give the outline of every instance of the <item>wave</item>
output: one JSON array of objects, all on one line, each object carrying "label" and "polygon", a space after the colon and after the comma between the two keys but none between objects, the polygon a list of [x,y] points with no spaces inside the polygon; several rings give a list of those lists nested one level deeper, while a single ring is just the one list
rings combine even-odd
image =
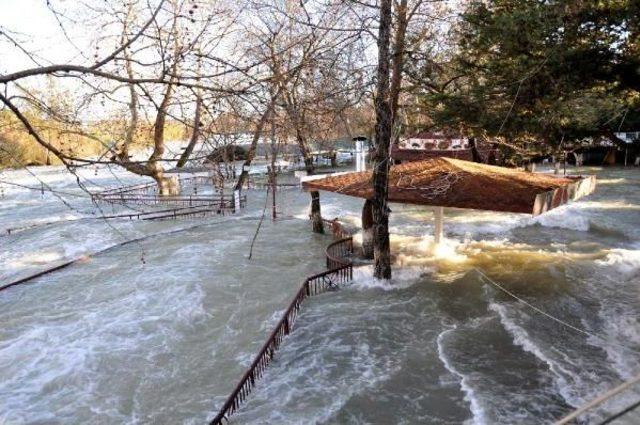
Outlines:
[{"label": "wave", "polygon": [[373,275],[373,266],[363,266],[354,268],[354,273],[353,280],[348,287],[358,290],[362,290],[381,289],[385,291],[394,291],[408,288],[421,281],[421,277],[434,271],[431,267],[405,267],[393,269],[392,280],[376,279]]},{"label": "wave", "polygon": [[[488,308],[498,314],[501,323],[513,338],[514,343],[533,355],[547,365],[552,377],[552,382],[556,393],[560,395],[568,405],[577,408],[607,391],[619,382],[611,371],[611,364],[589,356],[584,350],[572,348],[567,344],[570,339],[562,339],[562,349],[555,342],[544,348],[530,333],[517,323],[510,315],[510,310],[503,304],[492,302]],[[614,412],[622,410],[631,402],[637,400],[637,395],[626,394],[608,401],[601,406],[591,410],[581,416],[586,423],[602,420],[606,412]],[[586,342],[591,345],[596,345],[594,337],[589,337]],[[610,346],[608,352],[614,353]],[[608,359],[616,359],[615,355]]]},{"label": "wave", "polygon": [[599,313],[604,323],[604,327],[599,334],[603,337],[590,336],[587,341],[590,344],[603,350],[606,354],[617,374],[623,379],[627,380],[637,375],[640,370],[639,350],[634,349],[630,346],[640,347],[640,333],[636,332],[640,325],[638,318],[620,314],[604,307]]},{"label": "wave", "polygon": [[560,228],[585,232],[589,231],[590,226],[590,222],[588,217],[581,213],[579,208],[573,208],[574,204],[562,206],[538,216],[532,219],[533,222],[545,227]]},{"label": "wave", "polygon": [[457,329],[456,325],[440,333],[436,339],[438,355],[443,364],[447,370],[459,378],[460,386],[464,394],[464,399],[469,403],[474,423],[479,424],[488,424],[492,422],[489,420],[485,411],[482,407],[479,399],[471,385],[469,384],[467,376],[456,369],[451,360],[447,357],[444,345],[446,336]]},{"label": "wave", "polygon": [[[112,379],[100,376],[99,369],[104,363],[116,365],[128,357],[144,355],[148,360],[142,364],[153,364],[156,356],[161,357],[171,352],[168,346],[180,344],[181,334],[180,327],[190,327],[205,315],[203,303],[205,295],[200,285],[163,285],[159,287],[147,283],[145,288],[137,288],[145,283],[136,280],[135,288],[109,300],[101,301],[99,297],[83,311],[78,311],[66,300],[62,300],[55,311],[35,313],[37,326],[30,326],[24,331],[7,337],[0,344],[0,394],[5,402],[2,410],[13,412],[12,417],[18,423],[37,419],[46,422],[58,421],[66,415],[84,411],[90,406],[99,406],[103,413],[96,418],[98,422],[128,423],[130,419],[120,408],[127,392],[104,398],[105,390],[102,386],[110,386],[111,379],[123,380],[139,371],[115,366]],[[148,269],[148,277],[151,281],[153,276]],[[22,312],[28,315],[29,307]]]},{"label": "wave", "polygon": [[[297,327],[295,334],[288,338],[276,361],[266,371],[267,376],[256,387],[247,403],[235,418],[238,422],[250,424],[277,423],[285,424],[318,423],[332,422],[352,398],[374,387],[387,380],[400,369],[393,356],[379,356],[364,338],[351,342],[334,337],[343,333],[346,324],[332,321],[320,322],[313,320],[314,313],[308,310],[305,319],[308,324]],[[277,394],[279,409],[273,409],[274,398]],[[340,373],[336,375],[336,362],[340,362]],[[324,333],[318,333],[318,327],[324,329]],[[325,313],[319,311],[320,317],[325,317]],[[322,346],[322,350],[315,349]]]},{"label": "wave", "polygon": [[618,272],[626,276],[635,276],[640,270],[640,249],[627,249],[615,248],[610,250],[604,259],[596,260],[597,265],[607,267],[613,267]]},{"label": "wave", "polygon": [[554,377],[554,383],[557,391],[569,405],[576,407],[580,406],[586,399],[581,395],[577,389],[585,388],[585,384],[579,376],[573,373],[551,357],[537,344],[528,332],[509,316],[508,309],[502,304],[495,302],[489,302],[489,309],[498,315],[501,323],[507,332],[512,336],[514,343],[526,351],[532,354],[548,366]]}]

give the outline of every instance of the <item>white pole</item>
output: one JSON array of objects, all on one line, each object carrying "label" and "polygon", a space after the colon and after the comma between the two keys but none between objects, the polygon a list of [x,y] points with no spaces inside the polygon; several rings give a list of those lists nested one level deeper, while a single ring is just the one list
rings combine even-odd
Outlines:
[{"label": "white pole", "polygon": [[357,140],[356,143],[356,172],[365,171],[366,166],[365,163],[365,153],[364,142],[361,140]]},{"label": "white pole", "polygon": [[444,207],[434,207],[435,230],[434,235],[434,240],[435,244],[440,244],[443,238],[443,219]]}]

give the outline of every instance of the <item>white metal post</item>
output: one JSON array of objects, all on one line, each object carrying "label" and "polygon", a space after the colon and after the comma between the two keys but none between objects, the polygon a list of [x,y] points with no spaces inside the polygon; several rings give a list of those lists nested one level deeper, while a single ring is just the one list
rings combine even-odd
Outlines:
[{"label": "white metal post", "polygon": [[365,152],[364,141],[360,140],[357,140],[356,143],[356,170],[357,172],[361,171],[365,171],[366,167],[365,158]]},{"label": "white metal post", "polygon": [[443,219],[444,207],[434,207],[435,230],[434,235],[434,241],[436,245],[442,242],[443,236]]}]

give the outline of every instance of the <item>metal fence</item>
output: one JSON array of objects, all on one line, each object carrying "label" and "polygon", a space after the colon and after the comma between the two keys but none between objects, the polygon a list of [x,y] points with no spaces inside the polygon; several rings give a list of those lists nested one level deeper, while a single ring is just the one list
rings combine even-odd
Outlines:
[{"label": "metal fence", "polygon": [[[144,211],[155,215],[154,219],[204,216],[214,214],[223,214],[244,208],[246,204],[246,195],[241,195],[237,200],[233,194],[224,194],[221,188],[216,185],[215,177],[210,176],[193,176],[179,179],[180,194],[169,196],[159,195],[156,182],[150,183],[126,186],[101,191],[92,194],[92,199],[96,202],[125,206],[139,205],[155,207],[167,206],[176,208],[162,211],[167,214],[156,214],[152,211]],[[131,214],[132,218],[142,218],[135,214]]]},{"label": "metal fence", "polygon": [[[93,199],[97,201],[101,201],[112,204],[130,205],[172,205],[185,207],[190,206],[218,204],[223,208],[231,209],[234,204],[234,196],[226,195],[198,196],[191,195],[185,196],[157,196],[147,195],[125,194],[108,194],[106,195],[94,195]],[[246,200],[246,196],[242,197]]]},{"label": "metal fence", "polygon": [[273,331],[235,388],[225,402],[217,415],[209,424],[214,425],[219,425],[238,409],[241,403],[245,400],[255,385],[257,379],[263,375],[267,365],[274,357],[275,352],[281,344],[284,337],[290,333],[294,322],[305,298],[325,292],[340,284],[350,282],[353,277],[353,264],[347,256],[353,252],[353,238],[349,236],[332,242],[325,251],[328,270],[306,278]]}]

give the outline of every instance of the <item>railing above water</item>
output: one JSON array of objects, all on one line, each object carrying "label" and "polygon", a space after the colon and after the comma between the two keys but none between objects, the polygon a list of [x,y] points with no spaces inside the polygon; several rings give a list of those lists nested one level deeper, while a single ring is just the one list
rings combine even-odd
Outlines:
[{"label": "railing above water", "polygon": [[[184,196],[154,196],[140,195],[118,194],[111,194],[107,195],[94,196],[94,200],[98,201],[102,201],[113,204],[160,205],[193,206],[202,206],[214,204],[219,204],[223,207],[232,207],[235,201],[233,196],[226,195],[222,196],[218,195],[212,196],[194,196],[190,195]],[[246,201],[246,195],[241,195],[241,202],[243,206]]]},{"label": "railing above water", "polygon": [[226,200],[232,203],[234,197],[220,192],[223,190],[217,179],[211,176],[194,176],[192,177],[178,177],[177,182],[181,192],[177,195],[167,196],[159,196],[157,183],[155,182],[125,186],[103,190],[92,194],[92,198],[97,201],[101,201],[111,203],[118,203],[143,204],[150,205],[157,204],[180,205],[202,205],[206,203],[210,203],[212,199]]},{"label": "railing above water", "polygon": [[328,270],[338,269],[346,266],[350,266],[350,271],[352,271],[351,262],[348,258],[353,252],[353,240],[351,236],[335,241],[328,245],[325,251],[326,261],[326,266]]},{"label": "railing above water", "polygon": [[353,277],[353,265],[347,256],[353,252],[353,244],[352,237],[348,236],[333,242],[325,249],[327,270],[323,272],[307,277],[299,289],[280,320],[259,352],[256,357],[222,407],[217,415],[209,424],[214,425],[222,425],[224,420],[228,420],[229,415],[237,411],[240,405],[246,398],[255,385],[257,379],[263,375],[267,365],[274,357],[275,352],[281,344],[284,337],[290,333],[294,322],[299,313],[303,300],[310,296],[320,294],[332,289],[341,284],[351,281]]}]

